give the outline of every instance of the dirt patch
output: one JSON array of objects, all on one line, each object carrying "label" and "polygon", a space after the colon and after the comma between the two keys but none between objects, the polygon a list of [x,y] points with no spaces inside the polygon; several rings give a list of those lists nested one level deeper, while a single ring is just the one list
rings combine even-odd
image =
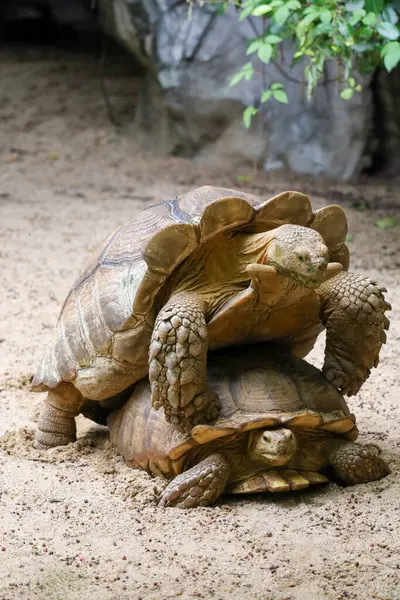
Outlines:
[{"label": "dirt patch", "polygon": [[[379,229],[375,223],[389,216],[398,218],[399,187],[375,180],[356,186],[306,180],[302,178],[253,174],[247,166],[232,174],[228,168],[213,172],[182,159],[166,159],[149,154],[145,135],[135,130],[132,117],[138,83],[118,68],[108,84],[114,108],[123,117],[125,128],[116,131],[108,121],[99,89],[96,62],[83,56],[25,51],[1,53],[2,85],[0,92],[0,255],[1,286],[0,335],[0,599],[143,600],[206,598],[255,600],[369,599],[394,600],[400,598],[399,466],[400,458],[399,358],[400,317],[397,299],[400,292],[400,229]],[[348,401],[357,416],[362,440],[380,445],[393,473],[380,482],[349,488],[331,485],[295,494],[265,495],[237,499],[225,498],[216,507],[184,512],[174,509],[158,510],[155,501],[165,482],[128,468],[109,444],[106,429],[79,417],[77,443],[46,453],[32,449],[33,430],[43,395],[29,393],[29,382],[48,343],[63,300],[82,263],[109,231],[136,215],[140,209],[206,183],[245,188],[266,198],[289,188],[309,192],[316,208],[332,202],[343,203],[348,217],[352,269],[375,278],[388,288],[388,300],[392,303],[391,326],[378,369],[374,370],[360,394]],[[320,366],[324,344],[321,339],[308,359]],[[236,175],[252,175],[245,184]]]}]

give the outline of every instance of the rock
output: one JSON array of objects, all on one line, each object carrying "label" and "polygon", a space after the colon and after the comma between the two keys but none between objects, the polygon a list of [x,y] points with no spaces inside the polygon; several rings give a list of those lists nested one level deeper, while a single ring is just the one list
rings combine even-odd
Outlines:
[{"label": "rock", "polygon": [[[165,108],[170,134],[165,136],[171,145],[166,151],[193,157],[197,162],[236,166],[242,163],[262,164],[266,171],[287,168],[299,173],[322,176],[345,181],[356,176],[365,164],[369,137],[372,125],[372,101],[369,89],[355,94],[351,100],[344,101],[340,98],[336,64],[326,64],[325,82],[320,85],[311,101],[307,101],[302,63],[290,68],[290,46],[286,45],[279,65],[264,65],[255,58],[256,73],[250,82],[244,80],[234,87],[229,86],[230,79],[249,59],[246,55],[247,44],[261,24],[260,19],[247,19],[239,23],[236,9],[231,5],[222,17],[210,5],[192,6],[190,17],[186,3],[177,4],[171,0],[103,0],[103,3],[127,4],[125,15],[130,14],[135,52],[145,52],[151,63],[151,70],[161,89],[159,93]],[[241,122],[243,109],[247,106],[259,104],[262,91],[273,82],[283,82],[289,97],[289,104],[285,105],[272,100],[262,106],[262,112],[247,132]],[[148,95],[143,101],[149,112],[152,100]],[[152,97],[156,93],[152,84]]]},{"label": "rock", "polygon": [[377,141],[377,150],[376,148],[377,162],[376,167],[379,168],[389,175],[397,175],[400,171],[400,109],[398,100],[400,92],[400,65],[390,73],[383,69],[379,69],[374,77],[373,86],[375,94],[375,133]]}]

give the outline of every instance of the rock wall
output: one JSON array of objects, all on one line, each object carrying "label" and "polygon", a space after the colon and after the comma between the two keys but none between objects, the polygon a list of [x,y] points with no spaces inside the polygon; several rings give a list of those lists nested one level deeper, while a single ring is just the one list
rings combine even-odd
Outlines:
[{"label": "rock wall", "polygon": [[[372,97],[368,86],[350,100],[344,102],[339,95],[336,64],[327,64],[324,82],[320,85],[311,101],[307,101],[303,79],[303,65],[299,64],[292,68],[289,63],[290,47],[286,47],[278,64],[263,65],[256,59],[254,65],[257,71],[250,82],[244,81],[233,87],[228,86],[231,78],[249,59],[246,54],[248,40],[254,37],[260,24],[260,19],[247,19],[239,24],[236,9],[230,7],[222,17],[210,6],[193,6],[189,15],[188,3],[169,0],[101,0],[100,5],[107,5],[116,14],[124,10],[125,25],[114,18],[115,37],[126,37],[128,14],[130,35],[137,37],[130,44],[141,61],[149,60],[151,76],[157,82],[168,123],[167,145],[170,152],[188,155],[201,162],[222,163],[233,167],[243,162],[259,163],[266,171],[287,167],[298,173],[320,175],[344,181],[355,177],[368,162],[368,144],[372,128]],[[285,105],[272,100],[265,104],[248,132],[241,123],[242,110],[247,106],[258,104],[261,92],[273,82],[283,82],[289,97],[289,104]],[[148,94],[144,101],[148,112],[152,99]],[[149,88],[153,97],[157,92],[154,83]]]}]

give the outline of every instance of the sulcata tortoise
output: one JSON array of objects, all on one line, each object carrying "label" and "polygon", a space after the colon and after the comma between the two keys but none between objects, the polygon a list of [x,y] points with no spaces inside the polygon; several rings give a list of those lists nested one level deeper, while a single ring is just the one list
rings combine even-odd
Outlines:
[{"label": "sulcata tortoise", "polygon": [[163,418],[162,411],[155,411],[151,402],[151,391],[147,377],[137,384],[132,395],[119,411],[112,413],[108,420],[111,438],[130,466],[172,479],[160,498],[161,505],[185,508],[210,505],[224,492],[236,494],[262,492],[279,492],[305,488],[312,484],[328,482],[328,478],[321,472],[330,466],[338,479],[347,484],[355,484],[379,479],[390,472],[377,447],[353,442],[358,436],[354,415],[350,414],[343,396],[323,376],[320,371],[303,360],[292,356],[278,355],[265,344],[250,345],[245,353],[237,347],[209,354],[207,378],[221,400],[222,406],[219,418],[212,424],[195,426],[190,434],[181,433]]},{"label": "sulcata tortoise", "polygon": [[182,430],[190,431],[193,425],[216,418],[220,402],[207,383],[206,368],[207,350],[251,341],[280,340],[283,347],[302,358],[308,353],[323,328],[328,330],[323,374],[343,393],[353,394],[359,389],[377,362],[388,321],[384,313],[389,307],[381,293],[385,290],[364,277],[340,271],[348,269],[349,257],[345,242],[347,223],[342,208],[332,205],[313,212],[308,197],[298,192],[284,192],[267,201],[240,191],[204,186],[173,200],[151,207],[110,235],[81,273],[69,292],[58,320],[53,341],[43,359],[33,380],[33,391],[49,391],[39,419],[36,441],[38,448],[67,444],[76,438],[75,418],[84,408],[87,399],[103,401],[118,394],[149,373],[154,408],[164,407],[165,417]]}]

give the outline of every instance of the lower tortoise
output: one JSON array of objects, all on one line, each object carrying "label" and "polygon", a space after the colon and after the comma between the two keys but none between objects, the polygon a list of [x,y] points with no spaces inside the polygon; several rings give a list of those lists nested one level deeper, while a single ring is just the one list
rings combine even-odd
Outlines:
[{"label": "lower tortoise", "polygon": [[208,376],[222,403],[220,417],[211,424],[195,426],[190,434],[181,433],[164,419],[162,412],[152,409],[150,387],[147,378],[138,383],[128,401],[108,417],[111,438],[129,465],[171,479],[160,499],[161,506],[173,506],[184,508],[212,505],[223,493],[240,494],[262,492],[279,492],[302,489],[310,485],[328,482],[329,469],[339,481],[349,485],[377,480],[390,473],[389,467],[381,457],[378,446],[357,443],[358,432],[354,415],[350,413],[343,396],[325,379],[320,371],[303,360],[289,355],[276,358],[275,351],[263,344],[250,346],[244,354],[235,348],[210,354],[208,365]]}]

